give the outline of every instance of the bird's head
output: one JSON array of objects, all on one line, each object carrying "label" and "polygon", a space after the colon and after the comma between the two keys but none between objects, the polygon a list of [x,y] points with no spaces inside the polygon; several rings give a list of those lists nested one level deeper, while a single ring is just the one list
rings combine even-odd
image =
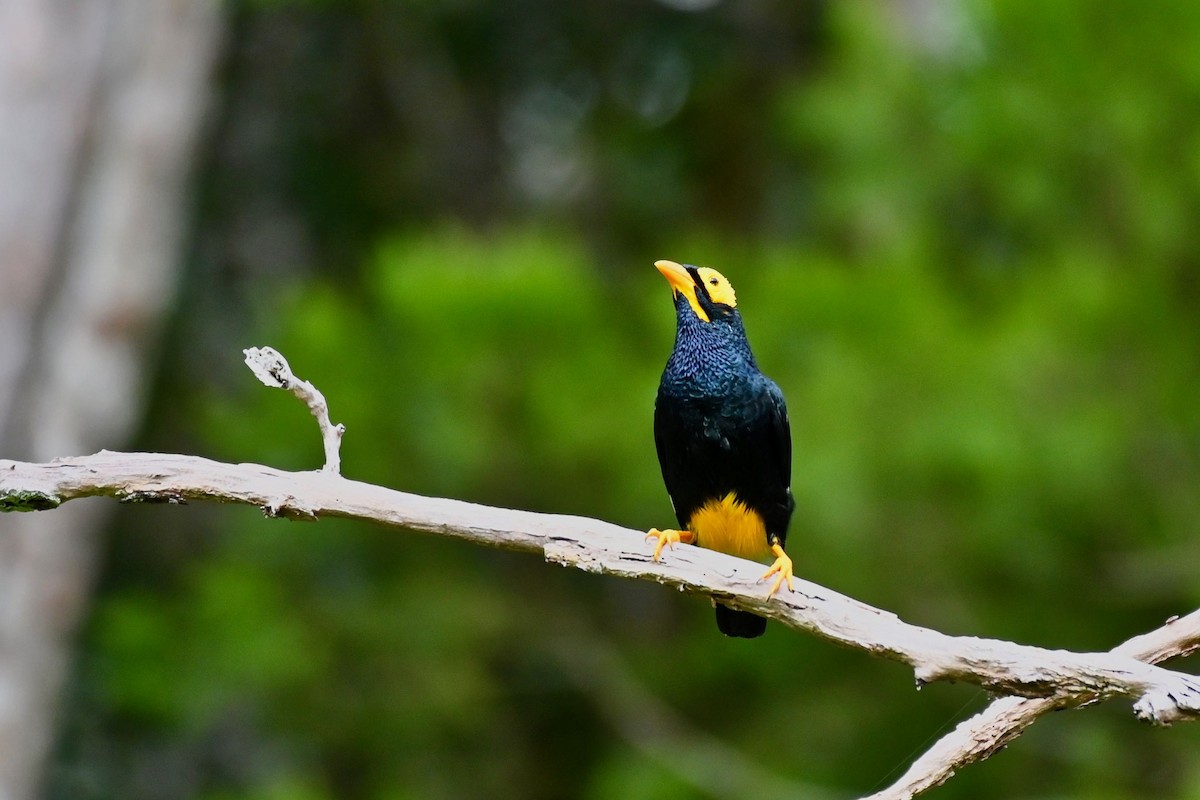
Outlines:
[{"label": "bird's head", "polygon": [[[654,264],[671,286],[678,311],[684,313],[684,307],[690,307],[698,319],[706,323],[736,317],[736,298],[734,290],[726,278],[714,269],[681,264],[667,260],[660,260]],[[686,300],[686,306],[681,301]]]}]

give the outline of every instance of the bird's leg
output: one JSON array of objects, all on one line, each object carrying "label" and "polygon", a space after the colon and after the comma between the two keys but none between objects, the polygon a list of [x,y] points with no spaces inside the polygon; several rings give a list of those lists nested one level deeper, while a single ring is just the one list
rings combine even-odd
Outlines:
[{"label": "bird's leg", "polygon": [[692,532],[671,529],[661,530],[656,528],[650,530],[645,537],[647,541],[653,538],[658,540],[653,555],[653,560],[656,562],[660,560],[661,553],[665,546],[669,546],[673,549],[674,543],[679,542],[686,544],[692,544],[695,538]]},{"label": "bird's leg", "polygon": [[782,584],[786,579],[789,591],[794,590],[793,583],[793,562],[785,552],[777,536],[771,536],[771,549],[776,556],[776,560],[760,580],[764,580],[777,573],[778,574],[768,594],[768,598],[772,597],[779,589]]}]

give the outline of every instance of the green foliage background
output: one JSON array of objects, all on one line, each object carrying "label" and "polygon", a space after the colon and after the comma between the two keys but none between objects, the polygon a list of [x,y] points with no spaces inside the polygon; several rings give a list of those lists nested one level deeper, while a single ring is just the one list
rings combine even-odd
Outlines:
[{"label": "green foliage background", "polygon": [[[674,333],[668,290],[650,265],[660,257],[716,266],[732,279],[759,362],[781,385],[792,409],[797,507],[789,546],[802,575],[940,630],[1076,649],[1103,649],[1200,604],[1200,241],[1200,7],[1188,2],[722,3],[231,2],[234,25],[196,199],[195,238],[143,446],[306,470],[321,461],[314,425],[294,399],[261,389],[240,364],[241,347],[272,343],[326,393],[345,435],[344,473],[409,491],[598,517],[641,529],[671,521],[649,429],[654,391]],[[264,520],[250,508],[125,509],[114,530],[95,613],[86,629],[49,794],[57,798],[495,798],[858,797],[880,786],[948,724],[987,703],[970,687],[932,686],[914,693],[909,671],[776,628],[754,643],[720,638],[705,604],[653,587],[567,572],[529,558],[329,520],[311,526]],[[957,776],[933,798],[1200,798],[1199,731],[1152,731],[1117,703],[1045,719],[1006,752]],[[736,759],[696,761],[704,737],[713,737],[761,770],[723,787]]]}]

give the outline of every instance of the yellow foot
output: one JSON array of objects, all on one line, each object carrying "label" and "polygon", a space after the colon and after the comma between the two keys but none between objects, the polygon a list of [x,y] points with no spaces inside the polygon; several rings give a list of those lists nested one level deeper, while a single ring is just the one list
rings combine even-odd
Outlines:
[{"label": "yellow foot", "polygon": [[671,529],[661,530],[652,528],[645,537],[647,541],[653,538],[658,540],[653,555],[653,559],[656,563],[660,558],[663,548],[669,546],[673,549],[674,543],[680,542],[686,544],[692,544],[695,536],[689,531],[682,531]]},{"label": "yellow foot", "polygon": [[770,547],[776,556],[776,560],[760,580],[764,580],[777,573],[775,580],[768,594],[768,599],[778,591],[783,582],[787,582],[789,591],[794,590],[793,583],[793,566],[792,561],[779,544],[775,543]]}]

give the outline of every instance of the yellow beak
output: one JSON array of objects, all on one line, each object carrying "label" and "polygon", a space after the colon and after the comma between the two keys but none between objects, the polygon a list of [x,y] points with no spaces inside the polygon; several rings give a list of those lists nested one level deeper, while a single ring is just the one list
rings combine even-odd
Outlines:
[{"label": "yellow beak", "polygon": [[678,263],[667,260],[660,260],[655,262],[655,266],[666,279],[674,291],[681,292],[690,297],[694,297],[695,287],[692,277],[683,266]]}]

